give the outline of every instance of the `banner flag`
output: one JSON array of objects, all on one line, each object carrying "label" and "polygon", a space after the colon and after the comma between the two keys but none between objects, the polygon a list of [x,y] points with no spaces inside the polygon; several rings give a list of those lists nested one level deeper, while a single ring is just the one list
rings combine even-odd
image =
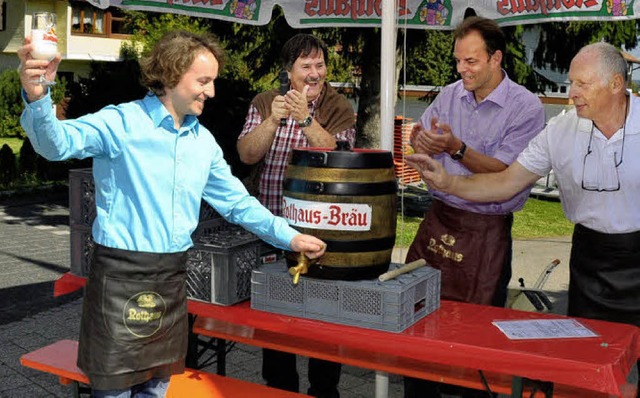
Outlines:
[{"label": "banner flag", "polygon": [[[381,9],[383,1],[390,2],[394,0],[86,0],[100,8],[112,6],[129,9],[180,14],[217,19],[247,24],[260,25],[267,24],[271,18],[273,6],[279,5],[283,9],[286,20],[293,28],[338,27],[379,27],[381,23]],[[491,1],[453,0],[398,0],[398,8],[396,13],[398,26],[416,29],[452,29],[461,22],[468,8],[472,8],[478,15],[492,19],[502,26],[573,20],[614,20],[635,19],[640,12],[635,0],[495,0]]]}]

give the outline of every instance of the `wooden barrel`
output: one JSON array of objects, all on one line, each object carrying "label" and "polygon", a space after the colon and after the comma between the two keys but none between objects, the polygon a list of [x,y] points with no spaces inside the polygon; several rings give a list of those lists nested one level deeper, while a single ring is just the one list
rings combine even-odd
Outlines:
[{"label": "wooden barrel", "polygon": [[[319,148],[295,148],[292,153],[285,177],[283,199],[283,215],[293,227],[303,233],[313,235],[328,243],[325,255],[309,268],[308,276],[327,279],[355,280],[376,278],[388,270],[395,241],[397,201],[397,183],[395,175],[392,153],[388,151],[359,149],[334,150]],[[294,265],[293,258],[289,258],[289,266]]]}]

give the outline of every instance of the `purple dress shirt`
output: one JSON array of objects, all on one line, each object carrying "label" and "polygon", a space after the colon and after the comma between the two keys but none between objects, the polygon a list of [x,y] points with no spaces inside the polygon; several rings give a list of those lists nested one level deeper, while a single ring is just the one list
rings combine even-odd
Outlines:
[{"label": "purple dress shirt", "polygon": [[[423,114],[420,120],[423,126],[429,129],[431,117],[437,116],[440,121],[451,125],[453,134],[465,142],[467,146],[488,156],[495,158],[508,165],[517,159],[518,154],[527,146],[528,142],[544,128],[545,120],[544,109],[538,97],[523,87],[510,80],[503,70],[503,80],[481,103],[477,103],[473,93],[464,89],[461,80],[445,87]],[[505,202],[474,203],[430,188],[434,196],[451,206],[472,212],[486,214],[505,214],[522,209],[531,188],[528,187]],[[434,155],[451,175],[466,175],[473,174],[461,163],[454,160],[447,154]]]}]

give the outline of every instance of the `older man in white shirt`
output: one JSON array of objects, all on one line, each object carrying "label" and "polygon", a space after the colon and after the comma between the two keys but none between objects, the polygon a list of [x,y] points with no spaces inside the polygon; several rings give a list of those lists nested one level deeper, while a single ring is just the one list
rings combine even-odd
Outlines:
[{"label": "older man in white shirt", "polygon": [[619,50],[607,43],[595,43],[582,48],[572,61],[569,73],[571,83],[570,96],[576,108],[554,119],[528,146],[510,167],[499,173],[479,174],[471,176],[451,176],[435,161],[428,156],[420,154],[409,156],[407,162],[419,170],[424,180],[437,189],[474,201],[494,201],[509,198],[553,169],[560,187],[560,195],[566,217],[575,224],[571,253],[568,315],[613,321],[640,326],[640,194],[640,144],[640,98],[628,95],[626,88],[626,64]]}]

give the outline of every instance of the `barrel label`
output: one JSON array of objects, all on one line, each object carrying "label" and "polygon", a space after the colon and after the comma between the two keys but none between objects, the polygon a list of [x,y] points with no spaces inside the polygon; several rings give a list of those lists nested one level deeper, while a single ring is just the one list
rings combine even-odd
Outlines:
[{"label": "barrel label", "polygon": [[292,198],[284,196],[282,216],[287,220],[290,225],[305,228],[331,230],[362,231],[369,231],[371,228],[372,212],[372,206],[367,204],[347,203],[334,203],[307,201]]}]

